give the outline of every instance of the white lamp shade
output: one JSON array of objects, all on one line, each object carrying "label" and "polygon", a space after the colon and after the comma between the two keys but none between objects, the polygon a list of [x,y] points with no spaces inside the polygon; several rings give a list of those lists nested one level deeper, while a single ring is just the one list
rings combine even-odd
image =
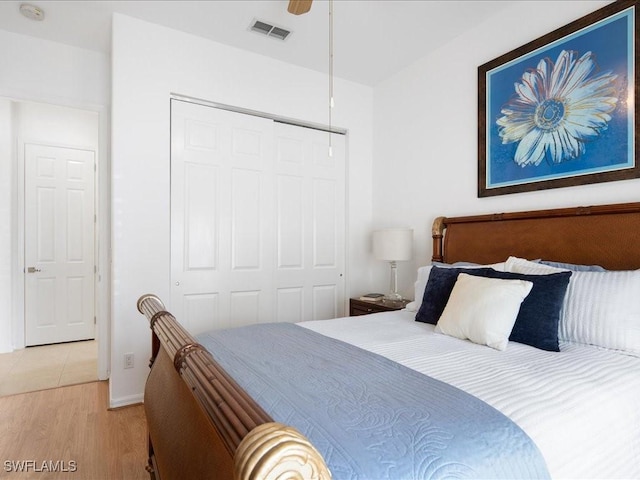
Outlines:
[{"label": "white lamp shade", "polygon": [[403,228],[377,230],[373,232],[373,254],[378,260],[397,261],[405,261],[410,260],[412,255],[413,233],[413,229]]}]

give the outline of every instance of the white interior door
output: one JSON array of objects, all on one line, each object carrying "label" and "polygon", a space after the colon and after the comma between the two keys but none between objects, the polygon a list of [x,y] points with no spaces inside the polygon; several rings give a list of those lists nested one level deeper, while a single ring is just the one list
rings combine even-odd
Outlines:
[{"label": "white interior door", "polygon": [[171,308],[177,318],[194,334],[210,329],[273,321],[297,321],[315,318],[330,318],[344,314],[344,139],[338,139],[331,165],[321,156],[327,152],[328,134],[304,128],[282,125],[267,119],[174,100],[172,104],[171,120]]},{"label": "white interior door", "polygon": [[95,152],[86,150],[31,144],[25,144],[25,341],[27,346],[55,343],[94,338],[94,274],[95,266],[94,253],[95,217],[94,194],[94,174]]}]

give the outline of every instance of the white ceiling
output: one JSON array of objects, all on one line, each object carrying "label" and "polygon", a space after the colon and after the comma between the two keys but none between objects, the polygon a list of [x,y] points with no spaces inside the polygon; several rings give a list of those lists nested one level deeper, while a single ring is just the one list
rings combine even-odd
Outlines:
[{"label": "white ceiling", "polygon": [[[85,1],[35,0],[31,2],[45,10],[45,19],[41,22],[26,19],[19,12],[19,7],[24,1],[0,1],[0,29],[50,40],[106,53],[110,52],[111,14],[116,12],[186,32],[318,71],[328,72],[329,58],[329,0],[314,0],[310,13],[295,16],[286,12],[288,0],[130,1]],[[503,0],[441,0],[334,0],[334,75],[363,84],[374,86],[479,22],[514,2]],[[270,38],[248,30],[254,18],[293,31],[286,41]]]}]

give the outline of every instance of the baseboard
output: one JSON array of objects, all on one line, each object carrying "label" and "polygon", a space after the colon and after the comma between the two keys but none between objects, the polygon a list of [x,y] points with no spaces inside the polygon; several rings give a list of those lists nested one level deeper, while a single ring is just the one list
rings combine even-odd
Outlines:
[{"label": "baseboard", "polygon": [[113,409],[131,405],[143,403],[144,397],[144,393],[139,393],[141,394],[132,395],[118,398],[114,399],[110,399],[109,406],[110,409]]}]

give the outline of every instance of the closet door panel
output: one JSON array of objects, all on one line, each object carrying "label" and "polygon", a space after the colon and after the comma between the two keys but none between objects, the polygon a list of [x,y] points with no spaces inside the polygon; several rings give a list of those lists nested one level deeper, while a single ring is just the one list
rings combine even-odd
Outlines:
[{"label": "closet door panel", "polygon": [[[345,145],[344,136],[326,132],[283,124],[276,124],[276,163],[275,168],[278,188],[277,211],[279,259],[275,273],[277,288],[300,291],[301,304],[287,303],[278,296],[278,311],[281,319],[296,318],[300,309],[304,320],[328,319],[345,315],[345,213],[346,207],[345,184]],[[329,155],[330,142],[333,155]]]},{"label": "closet door panel", "polygon": [[344,315],[344,216],[345,206],[344,183],[344,137],[333,134],[333,157],[328,156],[329,133],[280,124],[271,120],[172,99],[171,126],[171,310],[182,324],[194,334],[207,330],[263,322],[285,321],[292,322]]},{"label": "closet door panel", "polygon": [[179,321],[194,334],[211,329],[222,328],[272,319],[270,296],[273,269],[268,259],[269,242],[264,235],[265,226],[272,216],[270,204],[273,195],[269,175],[265,175],[272,164],[273,122],[265,119],[173,100],[171,120],[171,310]]}]

